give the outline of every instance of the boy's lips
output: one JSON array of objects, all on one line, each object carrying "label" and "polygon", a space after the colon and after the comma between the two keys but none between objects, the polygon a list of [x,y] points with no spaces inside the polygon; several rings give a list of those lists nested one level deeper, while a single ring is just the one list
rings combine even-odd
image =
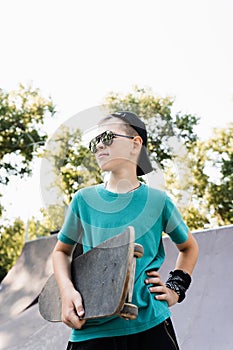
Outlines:
[{"label": "boy's lips", "polygon": [[103,153],[99,153],[97,156],[98,159],[100,159],[109,155],[110,154],[106,153],[102,152]]}]

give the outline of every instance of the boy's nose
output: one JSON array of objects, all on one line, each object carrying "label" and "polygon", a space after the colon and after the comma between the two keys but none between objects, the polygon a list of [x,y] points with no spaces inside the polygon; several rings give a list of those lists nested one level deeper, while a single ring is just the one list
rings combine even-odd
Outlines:
[{"label": "boy's nose", "polygon": [[101,139],[96,146],[96,150],[98,151],[98,149],[104,149],[106,146],[102,143]]}]

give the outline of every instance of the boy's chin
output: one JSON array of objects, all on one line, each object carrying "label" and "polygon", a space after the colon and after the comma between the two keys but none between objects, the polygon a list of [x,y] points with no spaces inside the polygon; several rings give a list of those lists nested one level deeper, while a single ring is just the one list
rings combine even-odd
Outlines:
[{"label": "boy's chin", "polygon": [[112,169],[111,165],[109,161],[104,161],[106,162],[102,161],[104,162],[98,162],[98,166],[100,167],[101,171],[106,172],[108,172],[112,170]]}]

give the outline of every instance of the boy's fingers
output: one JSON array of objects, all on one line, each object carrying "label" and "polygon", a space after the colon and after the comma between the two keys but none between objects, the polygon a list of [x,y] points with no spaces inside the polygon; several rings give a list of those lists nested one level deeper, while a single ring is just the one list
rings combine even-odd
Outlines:
[{"label": "boy's fingers", "polygon": [[155,298],[158,300],[167,300],[167,294],[158,294],[160,295],[156,295]]},{"label": "boy's fingers", "polygon": [[149,276],[153,276],[160,277],[159,272],[155,270],[149,270],[151,271],[147,271],[146,274]]},{"label": "boy's fingers", "polygon": [[76,313],[75,312],[74,310],[73,312],[72,312],[66,317],[62,320],[66,325],[72,328],[79,329],[81,329],[83,324],[85,323],[85,320],[80,320]]},{"label": "boy's fingers", "polygon": [[74,303],[77,315],[80,317],[83,317],[85,313],[83,306],[81,297],[78,294],[77,298],[76,298]]},{"label": "boy's fingers", "polygon": [[85,322],[85,320],[80,320],[79,317],[77,317],[74,313],[74,316],[72,320],[71,319],[72,324],[72,328],[79,329],[81,329],[83,325]]},{"label": "boy's fingers", "polygon": [[160,279],[155,277],[151,278],[147,278],[145,281],[146,284],[161,285],[162,285],[162,283]]},{"label": "boy's fingers", "polygon": [[84,309],[82,305],[78,305],[80,306],[76,307],[76,311],[78,316],[81,317],[83,317],[85,313]]}]

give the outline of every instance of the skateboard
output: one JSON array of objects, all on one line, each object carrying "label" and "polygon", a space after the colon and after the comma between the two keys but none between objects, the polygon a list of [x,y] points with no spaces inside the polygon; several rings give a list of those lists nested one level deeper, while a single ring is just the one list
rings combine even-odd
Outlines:
[{"label": "skateboard", "polygon": [[[76,290],[78,290],[82,296],[85,313],[83,319],[89,319],[100,318],[117,315],[126,319],[133,319],[137,318],[138,312],[138,307],[132,303],[132,298],[134,285],[136,262],[136,258],[142,257],[144,253],[143,246],[135,243],[135,237],[134,228],[129,226],[124,232],[107,240],[85,253],[72,258],[71,271],[72,281]],[[52,322],[61,322],[61,298],[54,274],[49,278],[41,292],[38,300],[40,313],[45,320]]]}]

